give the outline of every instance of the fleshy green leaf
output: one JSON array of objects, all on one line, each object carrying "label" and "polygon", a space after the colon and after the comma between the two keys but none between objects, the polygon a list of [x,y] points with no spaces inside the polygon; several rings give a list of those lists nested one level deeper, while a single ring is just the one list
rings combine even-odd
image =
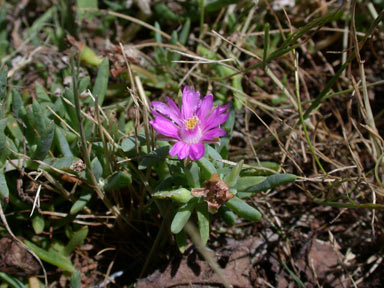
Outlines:
[{"label": "fleshy green leaf", "polygon": [[92,192],[88,191],[82,193],[78,200],[75,201],[70,210],[70,215],[75,215],[84,208],[91,199],[93,194]]},{"label": "fleshy green leaf", "polygon": [[97,180],[98,180],[102,177],[103,173],[103,168],[98,158],[96,157],[91,161],[91,165],[93,173],[96,179]]},{"label": "fleshy green leaf", "polygon": [[221,206],[219,209],[219,214],[228,226],[233,226],[235,223],[237,217],[236,216],[230,209],[225,206]]},{"label": "fleshy green leaf", "polygon": [[205,246],[209,238],[210,228],[209,215],[208,208],[207,204],[203,201],[198,202],[196,212],[197,210],[198,226],[202,244]]},{"label": "fleshy green leaf", "polygon": [[[64,157],[53,159],[48,159],[47,158],[46,163],[55,168],[62,170],[70,170],[72,165],[80,160],[79,159],[79,158],[72,156],[68,157]],[[49,171],[51,171],[51,169],[45,166],[41,165],[41,167],[39,168]]]},{"label": "fleshy green leaf", "polygon": [[208,180],[211,176],[212,174],[217,173],[216,169],[212,163],[204,157],[196,161],[199,166],[201,170],[200,171],[201,175],[204,180]]},{"label": "fleshy green leaf", "polygon": [[63,133],[61,128],[57,127],[55,129],[55,141],[57,146],[62,154],[67,157],[72,157],[73,155],[72,151],[66,138]]},{"label": "fleshy green leaf", "polygon": [[240,172],[241,172],[244,161],[242,159],[234,168],[233,166],[231,173],[227,175],[224,179],[224,180],[230,188],[235,186],[238,180]]},{"label": "fleshy green leaf", "polygon": [[[0,272],[0,279],[3,281],[0,281],[1,282],[5,282],[6,284],[4,285],[8,285],[7,284],[12,288],[28,288],[28,286],[23,284],[21,281],[16,278],[13,277],[3,272]],[[5,288],[6,288],[9,286],[5,286]]]},{"label": "fleshy green leaf", "polygon": [[171,146],[164,146],[158,148],[146,155],[143,159],[139,164],[138,169],[143,170],[141,169],[145,169],[161,161],[165,161],[163,160],[167,157],[170,147]]},{"label": "fleshy green leaf", "polygon": [[81,288],[81,275],[79,271],[77,269],[72,275],[70,281],[70,288]]},{"label": "fleshy green leaf", "polygon": [[0,173],[0,192],[1,200],[6,201],[7,203],[9,196],[9,192],[7,183],[5,177],[4,173],[1,170]]},{"label": "fleshy green leaf", "polygon": [[237,110],[240,110],[242,107],[243,106],[241,101],[244,97],[241,92],[243,92],[242,81],[242,75],[235,75],[233,78],[232,82],[232,86],[235,90],[233,93],[235,97],[234,98],[234,105]]},{"label": "fleshy green leaf", "polygon": [[188,170],[188,168],[184,168],[184,172],[187,179],[188,185],[192,188],[199,188],[200,186],[199,172],[200,170],[197,164],[193,162]]},{"label": "fleshy green leaf", "polygon": [[121,188],[126,187],[132,183],[132,179],[131,175],[126,172],[122,171],[117,171],[119,172],[116,172],[107,178],[106,177],[106,182],[104,186],[104,189],[108,191],[109,190],[117,190]]},{"label": "fleshy green leaf", "polygon": [[43,249],[31,242],[27,240],[24,240],[24,243],[41,259],[63,270],[70,272],[74,272],[75,268],[69,259],[56,251],[52,249],[47,250]]},{"label": "fleshy green leaf", "polygon": [[33,159],[42,160],[46,157],[51,146],[54,136],[54,127],[53,123],[48,119],[39,103],[35,100],[32,105],[34,121],[34,123],[39,134],[39,137],[37,147],[33,155]]},{"label": "fleshy green leaf", "polygon": [[187,18],[183,27],[182,31],[180,32],[179,41],[182,45],[185,45],[187,42],[189,35],[191,23],[190,18]]},{"label": "fleshy green leaf", "polygon": [[6,159],[6,157],[8,153],[6,137],[4,131],[7,124],[7,118],[0,120],[0,167],[4,165],[3,164]]},{"label": "fleshy green leaf", "polygon": [[51,100],[48,95],[43,86],[37,81],[35,83],[35,89],[37,98],[40,103],[43,102],[51,102]]},{"label": "fleshy green leaf", "polygon": [[179,188],[179,189],[168,191],[160,191],[153,194],[152,193],[153,197],[161,199],[165,199],[169,198],[181,203],[186,203],[191,199],[193,198],[190,191],[184,188]]},{"label": "fleshy green leaf", "polygon": [[264,176],[245,176],[239,178],[235,186],[235,188],[239,191],[245,191],[250,187],[254,186],[264,181],[267,178]]},{"label": "fleshy green leaf", "polygon": [[187,239],[186,235],[184,231],[180,231],[179,233],[175,234],[175,237],[178,248],[180,252],[180,253],[184,253],[186,248],[187,248]]},{"label": "fleshy green leaf", "polygon": [[[207,151],[210,158],[215,160],[222,159],[222,157],[217,150],[209,145],[206,145]],[[216,161],[218,162],[215,163],[217,167],[222,168],[223,168],[224,164],[223,162]]]},{"label": "fleshy green leaf", "polygon": [[21,141],[23,138],[24,134],[21,129],[20,125],[12,115],[8,115],[7,118],[8,119],[7,123],[7,127],[11,134],[16,140]]},{"label": "fleshy green leaf", "polygon": [[35,214],[32,218],[32,226],[36,234],[39,234],[43,232],[44,230],[45,225],[45,221],[43,216],[39,214]]},{"label": "fleshy green leaf", "polygon": [[212,12],[217,11],[231,4],[233,4],[239,2],[239,0],[206,0],[205,3],[205,10],[208,12]]},{"label": "fleshy green leaf", "polygon": [[180,233],[189,219],[196,205],[196,201],[192,200],[190,201],[179,208],[172,221],[171,228],[171,232],[175,234],[176,234]]},{"label": "fleshy green leaf", "polygon": [[88,228],[87,226],[83,226],[82,228],[72,234],[69,242],[65,247],[63,251],[63,253],[65,256],[69,256],[73,251],[75,248],[80,246],[84,244],[83,243],[88,234]]},{"label": "fleshy green leaf", "polygon": [[77,0],[76,3],[77,12],[77,16],[78,20],[81,20],[86,17],[89,20],[94,18],[94,12],[86,10],[88,7],[88,9],[91,8],[97,9],[98,7],[98,1],[96,0]]},{"label": "fleshy green leaf", "polygon": [[[4,69],[3,66],[0,72],[0,103],[4,104],[8,93],[7,92],[7,81],[8,77],[7,76],[8,70],[6,66],[5,67]],[[0,118],[4,117],[3,116],[4,109],[3,105],[1,105],[0,114]]]},{"label": "fleshy green leaf", "polygon": [[281,185],[287,184],[295,181],[296,179],[296,175],[290,174],[272,174],[274,175],[267,176],[267,178],[262,182],[247,189],[248,192],[257,192],[266,191],[270,189],[273,189]]},{"label": "fleshy green leaf", "polygon": [[109,76],[109,62],[108,58],[104,58],[100,65],[99,64],[97,76],[95,82],[92,93],[95,98],[96,98],[97,96],[99,105],[102,105],[103,102],[107,91]]},{"label": "fleshy green leaf", "polygon": [[225,205],[229,208],[235,213],[239,216],[245,219],[253,221],[259,221],[262,217],[260,212],[236,196],[235,197],[229,200]]}]

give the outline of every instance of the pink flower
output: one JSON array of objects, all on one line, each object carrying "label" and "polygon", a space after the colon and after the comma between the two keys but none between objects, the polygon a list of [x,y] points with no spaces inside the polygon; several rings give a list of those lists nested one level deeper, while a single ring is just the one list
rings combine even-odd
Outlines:
[{"label": "pink flower", "polygon": [[213,96],[212,93],[200,100],[200,92],[196,92],[185,85],[183,92],[181,111],[173,100],[167,97],[167,104],[153,100],[152,104],[154,109],[152,111],[155,117],[150,123],[157,132],[164,136],[169,140],[176,142],[168,153],[173,156],[177,155],[180,160],[188,157],[192,160],[197,160],[203,157],[205,152],[204,143],[218,142],[218,137],[225,136],[225,130],[218,127],[228,119],[229,115],[226,111],[230,105],[219,106],[212,110],[213,102]]}]

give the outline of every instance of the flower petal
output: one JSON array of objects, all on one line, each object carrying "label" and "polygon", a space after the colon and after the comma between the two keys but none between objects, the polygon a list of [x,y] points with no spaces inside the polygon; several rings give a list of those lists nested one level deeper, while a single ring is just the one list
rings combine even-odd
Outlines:
[{"label": "flower petal", "polygon": [[169,107],[173,109],[173,110],[177,112],[178,113],[175,113],[180,115],[180,111],[179,108],[175,102],[169,97],[167,97],[167,100]]},{"label": "flower petal", "polygon": [[220,125],[227,121],[228,117],[229,117],[229,113],[222,113],[225,111],[223,107],[224,106],[218,106],[218,107],[214,109],[212,113],[205,119],[203,120],[202,127],[204,131],[206,131],[212,128],[218,127]]},{"label": "flower petal", "polygon": [[194,116],[194,114],[198,108],[200,103],[200,92],[196,92],[192,89],[191,89],[187,86],[185,86],[183,91],[182,102],[181,112],[184,119],[188,119]]},{"label": "flower petal", "polygon": [[199,126],[198,128],[198,126],[191,130],[183,128],[179,130],[179,136],[180,138],[183,142],[191,145],[192,144],[196,144],[201,143],[202,131]]},{"label": "flower petal", "polygon": [[198,160],[204,156],[205,150],[204,144],[193,144],[195,145],[190,145],[190,149],[189,156],[192,161]]},{"label": "flower petal", "polygon": [[[168,117],[173,121],[179,124],[180,124],[180,112],[178,108],[170,105],[168,105],[164,103],[156,101],[154,101],[153,100],[152,105],[156,111]],[[172,103],[175,105],[176,105],[174,102]]]},{"label": "flower petal", "polygon": [[205,132],[200,141],[211,141],[215,139],[213,138],[221,137],[226,135],[226,131],[224,129],[218,128],[216,128]]},{"label": "flower petal", "polygon": [[203,119],[207,117],[211,111],[212,110],[213,100],[213,96],[214,95],[210,94],[203,98],[203,99],[201,102],[201,104],[199,110],[197,111],[197,115],[199,119]]},{"label": "flower petal", "polygon": [[230,106],[230,104],[226,104],[227,105],[218,106],[218,108],[217,106],[219,113],[222,113],[226,111]]},{"label": "flower petal", "polygon": [[169,152],[170,155],[173,156],[177,155],[184,147],[184,146],[188,144],[183,143],[185,142],[179,141],[175,143],[172,147]]},{"label": "flower petal", "polygon": [[171,121],[160,115],[156,115],[155,119],[151,121],[150,122],[150,123],[157,132],[165,136],[171,137],[174,138],[179,139],[178,130],[179,130],[177,126]]},{"label": "flower petal", "polygon": [[181,160],[187,158],[185,157],[189,156],[190,152],[190,145],[183,143],[184,144],[182,148],[180,150],[178,154],[178,158]]}]

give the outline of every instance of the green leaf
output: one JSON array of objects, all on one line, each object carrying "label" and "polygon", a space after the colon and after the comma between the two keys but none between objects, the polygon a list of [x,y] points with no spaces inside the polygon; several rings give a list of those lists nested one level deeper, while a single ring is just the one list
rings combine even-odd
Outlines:
[{"label": "green leaf", "polygon": [[88,227],[86,226],[84,226],[77,231],[73,233],[69,242],[65,247],[63,251],[63,253],[65,256],[69,256],[74,250],[75,248],[79,247],[84,244],[83,243],[88,234]]},{"label": "green leaf", "polygon": [[62,128],[61,128],[57,126],[55,128],[55,139],[56,145],[59,149],[62,154],[67,157],[72,157],[74,156],[67,140],[62,131]]},{"label": "green leaf", "polygon": [[181,203],[186,203],[193,198],[190,191],[184,188],[179,188],[179,189],[168,191],[160,191],[153,194],[152,193],[153,197],[161,199],[165,199],[169,198]]},{"label": "green leaf", "polygon": [[157,16],[167,21],[175,22],[177,23],[179,18],[180,17],[171,10],[168,7],[165,3],[159,3],[154,6],[154,11],[156,12]]},{"label": "green leaf", "polygon": [[32,226],[36,234],[39,234],[43,232],[44,230],[45,225],[45,221],[43,216],[39,214],[37,214],[32,217]]},{"label": "green leaf", "polygon": [[145,156],[139,164],[138,169],[142,170],[154,165],[155,164],[162,161],[168,156],[168,151],[169,153],[170,146],[162,146],[152,151]]},{"label": "green leaf", "polygon": [[[65,101],[63,101],[63,106],[64,106],[68,116],[69,116],[69,122],[68,124],[77,131],[79,130],[79,123],[76,112],[75,107],[69,104]],[[74,98],[73,94],[72,89],[65,89],[63,96],[66,99],[71,103],[74,103]]]},{"label": "green leaf", "polygon": [[270,169],[276,171],[278,171],[280,168],[280,164],[274,162],[266,161],[262,161],[255,167],[261,167],[254,173],[254,174],[258,176],[264,176],[274,174],[270,171],[261,169],[260,168],[265,168]]},{"label": "green leaf", "polygon": [[90,77],[86,76],[88,77],[85,77],[80,80],[78,90],[80,94],[86,91],[90,83]]},{"label": "green leaf", "polygon": [[69,213],[71,214],[69,215],[75,215],[84,208],[91,199],[93,194],[93,193],[89,191],[84,191],[86,192],[82,192],[82,193],[78,200],[76,200],[74,204],[72,206]]},{"label": "green leaf", "polygon": [[185,176],[186,176],[189,187],[194,188],[199,188],[200,186],[199,172],[200,170],[197,164],[193,162],[189,168],[190,169],[186,168],[184,170]]},{"label": "green leaf", "polygon": [[6,158],[8,153],[6,136],[4,131],[7,124],[7,118],[0,120],[0,167],[2,167]]},{"label": "green leaf", "polygon": [[94,175],[97,181],[103,176],[103,169],[102,165],[99,160],[98,157],[95,157],[91,162],[91,167]]},{"label": "green leaf", "polygon": [[21,129],[20,126],[20,125],[13,116],[9,114],[7,117],[8,121],[7,122],[7,127],[11,134],[10,137],[12,137],[18,142],[23,140],[24,134]]},{"label": "green leaf", "polygon": [[40,160],[44,160],[50,149],[54,136],[54,131],[53,126],[52,124],[47,127],[47,128],[40,136],[38,144],[36,149],[33,155],[33,159]]},{"label": "green leaf", "polygon": [[9,191],[6,179],[4,174],[3,171],[0,171],[0,192],[1,200],[8,202],[9,196]]},{"label": "green leaf", "polygon": [[207,203],[206,204],[203,200],[198,202],[196,212],[197,210],[198,226],[202,244],[205,246],[209,238],[210,228],[209,215]]},{"label": "green leaf", "polygon": [[[121,144],[121,149],[125,152],[127,153],[132,151],[135,150],[136,146],[136,140],[135,136],[131,136],[127,138],[124,138]],[[146,142],[146,138],[142,135],[138,135],[138,145],[139,147],[145,144]]]},{"label": "green leaf", "polygon": [[123,140],[121,144],[121,148],[124,152],[128,152],[132,150],[136,147],[136,145],[134,137],[130,137],[123,139]]},{"label": "green leaf", "polygon": [[[266,23],[264,26],[264,42],[263,40],[264,45],[263,58],[263,62],[265,63],[267,59],[269,50],[270,34],[269,35],[270,30],[270,26],[269,23]],[[264,67],[265,69],[265,66]]]},{"label": "green leaf", "polygon": [[[162,37],[161,33],[160,33],[157,31],[155,31],[155,36],[154,34],[155,40],[158,43],[162,43]],[[155,28],[160,31],[161,31],[161,29],[160,25],[156,20],[155,24]],[[161,48],[163,47],[158,47]],[[164,49],[159,49],[162,50]]]},{"label": "green leaf", "polygon": [[[208,156],[212,159],[215,160],[222,159],[222,157],[218,151],[214,148],[209,145],[206,145],[207,151]],[[216,167],[222,168],[224,165],[224,163],[219,161],[218,160],[215,164],[218,166]]]},{"label": "green leaf", "polygon": [[195,207],[197,202],[193,199],[179,208],[172,221],[171,226],[171,233],[176,234],[180,233],[189,219]]},{"label": "green leaf", "polygon": [[235,214],[230,209],[225,206],[221,206],[219,209],[219,214],[228,226],[233,226],[235,223],[237,218]]},{"label": "green leaf", "polygon": [[3,106],[7,97],[8,93],[7,92],[7,77],[8,71],[7,67],[3,68],[3,66],[0,72],[0,118],[2,118],[5,107]]},{"label": "green leaf", "polygon": [[109,74],[109,62],[108,58],[104,58],[100,65],[99,64],[97,76],[95,82],[92,93],[94,97],[98,99],[99,106],[100,104],[101,106],[103,102],[107,91],[108,86]]},{"label": "green leaf", "polygon": [[33,159],[42,160],[46,157],[53,141],[54,135],[54,127],[53,123],[47,117],[41,107],[39,103],[35,100],[32,105],[34,121],[35,127],[39,134],[39,137],[37,147],[33,155]]},{"label": "green leaf", "polygon": [[187,247],[187,239],[186,235],[184,231],[180,231],[179,233],[175,234],[176,243],[181,254],[182,252],[182,255],[185,251]]},{"label": "green leaf", "polygon": [[[9,285],[10,286],[9,287],[14,288],[28,288],[28,286],[23,284],[21,281],[16,278],[13,277],[3,272],[0,272],[0,279],[4,281],[0,281],[0,283],[4,283],[4,282]],[[7,288],[8,286],[5,286],[5,288]]]},{"label": "green leaf", "polygon": [[77,16],[78,20],[82,20],[85,16],[86,17],[90,20],[94,18],[94,13],[91,12],[86,10],[88,8],[98,9],[98,1],[96,0],[77,0],[76,2],[77,10],[76,8],[77,14]]},{"label": "green leaf", "polygon": [[245,176],[239,178],[235,187],[238,191],[244,191],[248,189],[248,188],[256,185],[264,181],[267,178],[264,176]]},{"label": "green leaf", "polygon": [[113,190],[118,190],[118,189],[126,187],[132,183],[132,179],[131,175],[126,172],[122,171],[117,171],[119,172],[116,172],[107,178],[106,177],[106,182],[104,186],[104,188],[106,191]]},{"label": "green leaf", "polygon": [[290,174],[272,174],[274,175],[267,176],[267,178],[262,182],[247,189],[248,192],[257,192],[266,191],[270,189],[273,189],[281,185],[287,184],[295,181],[296,179],[296,175]]},{"label": "green leaf", "polygon": [[24,243],[41,259],[65,271],[71,272],[75,272],[75,268],[69,259],[56,251],[52,249],[47,250],[43,249],[31,242],[27,240],[24,240]]},{"label": "green leaf", "polygon": [[18,117],[20,116],[20,112],[23,108],[23,104],[24,105],[19,92],[14,88],[12,88],[12,110],[14,113],[16,117]]},{"label": "green leaf", "polygon": [[76,270],[75,270],[71,277],[70,282],[70,288],[81,288],[81,275],[80,271]]},{"label": "green leaf", "polygon": [[230,188],[235,186],[238,180],[240,172],[241,172],[244,161],[242,159],[234,168],[233,166],[231,173],[226,176],[223,181],[227,184]]},{"label": "green leaf", "polygon": [[200,168],[201,169],[200,172],[203,179],[204,180],[209,180],[212,174],[217,173],[216,169],[212,163],[204,157],[196,161]]},{"label": "green leaf", "polygon": [[205,3],[205,10],[208,12],[212,12],[220,10],[228,5],[237,3],[240,0],[206,0]]},{"label": "green leaf", "polygon": [[185,45],[187,42],[189,36],[191,24],[191,22],[190,18],[187,18],[183,27],[182,31],[180,32],[179,41],[182,45]]},{"label": "green leaf", "polygon": [[236,196],[235,197],[226,202],[225,206],[226,206],[239,216],[245,219],[253,221],[259,221],[262,217],[260,212]]},{"label": "green leaf", "polygon": [[48,95],[43,86],[37,81],[35,81],[35,89],[37,98],[40,103],[43,102],[51,102],[51,100]]},{"label": "green leaf", "polygon": [[[234,100],[234,105],[237,110],[240,110],[242,107],[243,106],[241,100],[244,99],[244,96],[241,92],[243,92],[242,81],[242,75],[235,75],[232,79],[232,86],[235,90],[234,92],[233,90]],[[231,73],[236,72],[234,71],[230,73],[233,74]],[[237,90],[240,91],[240,92],[235,91]]]},{"label": "green leaf", "polygon": [[[64,157],[52,159],[47,159],[45,163],[55,168],[62,170],[72,170],[71,167],[72,165],[80,160],[79,158],[72,156],[68,157]],[[54,171],[50,168],[45,166],[46,165],[41,165],[40,168],[45,170],[48,171]]]},{"label": "green leaf", "polygon": [[34,37],[40,30],[43,26],[47,24],[47,22],[51,21],[51,19],[53,15],[56,11],[56,6],[52,6],[52,7],[46,10],[45,13],[35,20],[32,25],[29,29],[23,33],[26,40],[29,37],[33,37],[35,38],[31,40],[37,40],[38,37]]}]

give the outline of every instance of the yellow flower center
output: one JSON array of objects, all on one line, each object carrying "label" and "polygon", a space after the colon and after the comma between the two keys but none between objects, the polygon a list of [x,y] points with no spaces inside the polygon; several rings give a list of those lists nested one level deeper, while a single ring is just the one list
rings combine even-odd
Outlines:
[{"label": "yellow flower center", "polygon": [[185,125],[188,130],[191,130],[195,128],[199,121],[199,119],[195,116],[191,117],[191,118],[187,120],[186,125]]}]

